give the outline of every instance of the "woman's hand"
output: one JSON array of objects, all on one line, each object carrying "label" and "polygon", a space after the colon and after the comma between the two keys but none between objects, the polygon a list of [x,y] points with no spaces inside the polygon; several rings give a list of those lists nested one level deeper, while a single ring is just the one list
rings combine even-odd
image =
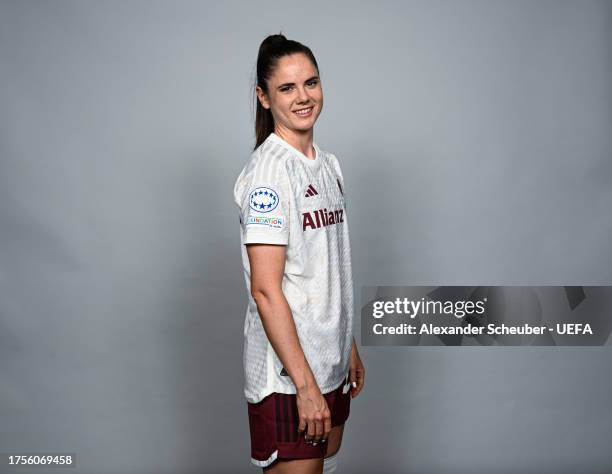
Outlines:
[{"label": "woman's hand", "polygon": [[306,442],[310,443],[314,446],[321,442],[326,442],[329,434],[332,428],[331,423],[331,413],[328,407],[326,400],[320,391],[319,387],[316,385],[303,390],[298,390],[296,398],[299,420],[298,433],[304,432]]},{"label": "woman's hand", "polygon": [[365,379],[365,369],[359,355],[354,338],[353,341],[349,371],[349,379],[351,394],[351,398],[354,398],[359,395],[363,388]]}]

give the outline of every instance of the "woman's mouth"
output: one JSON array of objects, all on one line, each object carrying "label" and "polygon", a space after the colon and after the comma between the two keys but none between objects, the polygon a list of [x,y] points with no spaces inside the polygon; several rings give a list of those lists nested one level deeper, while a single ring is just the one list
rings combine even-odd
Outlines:
[{"label": "woman's mouth", "polygon": [[301,117],[309,117],[312,113],[314,107],[312,106],[310,107],[293,111],[295,114]]}]

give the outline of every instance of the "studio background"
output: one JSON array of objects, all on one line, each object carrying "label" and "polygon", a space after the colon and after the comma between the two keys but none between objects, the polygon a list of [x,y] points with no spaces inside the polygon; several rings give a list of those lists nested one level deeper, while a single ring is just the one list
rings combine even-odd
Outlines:
[{"label": "studio background", "polygon": [[[362,285],[607,285],[612,283],[612,138],[612,3],[604,1],[241,2],[79,1],[0,1],[0,452],[76,452],[78,473],[251,473],[247,412],[243,393],[242,340],[247,297],[240,258],[238,216],[232,200],[232,185],[253,148],[252,84],[258,46],[266,35],[280,32],[311,47],[319,63],[325,103],[315,130],[315,142],[338,156],[345,176],[356,295],[355,331],[359,339],[359,291]],[[360,347],[367,373],[365,390],[353,403],[339,458],[340,473],[603,473],[612,470],[611,355],[609,347]]]}]

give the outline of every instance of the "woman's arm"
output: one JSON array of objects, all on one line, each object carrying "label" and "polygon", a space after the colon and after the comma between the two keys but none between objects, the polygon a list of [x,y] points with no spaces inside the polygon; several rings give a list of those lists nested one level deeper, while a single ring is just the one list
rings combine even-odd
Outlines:
[{"label": "woman's arm", "polygon": [[298,390],[307,389],[316,384],[314,375],[306,359],[298,337],[296,328],[289,305],[282,290],[282,277],[284,272],[285,252],[286,247],[282,245],[248,244],[247,249],[251,271],[251,293],[255,301],[266,333],[275,351]]},{"label": "woman's arm", "polygon": [[299,432],[303,431],[307,428],[307,440],[311,438],[314,443],[325,440],[331,430],[331,414],[302,349],[289,305],[282,290],[282,282],[287,248],[283,245],[249,244],[247,248],[251,272],[251,293],[256,303],[266,335],[288,374],[296,387],[298,411],[300,419]]},{"label": "woman's arm", "polygon": [[351,398],[354,398],[360,394],[363,388],[365,381],[365,369],[361,360],[354,336],[353,339],[349,372],[349,381],[351,385]]}]

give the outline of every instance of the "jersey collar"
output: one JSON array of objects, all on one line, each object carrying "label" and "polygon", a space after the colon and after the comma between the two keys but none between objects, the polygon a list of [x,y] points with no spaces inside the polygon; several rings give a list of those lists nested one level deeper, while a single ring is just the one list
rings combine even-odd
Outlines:
[{"label": "jersey collar", "polygon": [[309,158],[278,135],[272,131],[268,138],[279,144],[284,147],[295,155],[303,162],[307,165],[311,167],[319,167],[323,157],[323,153],[313,140],[313,148],[315,149],[316,157],[314,160]]}]

